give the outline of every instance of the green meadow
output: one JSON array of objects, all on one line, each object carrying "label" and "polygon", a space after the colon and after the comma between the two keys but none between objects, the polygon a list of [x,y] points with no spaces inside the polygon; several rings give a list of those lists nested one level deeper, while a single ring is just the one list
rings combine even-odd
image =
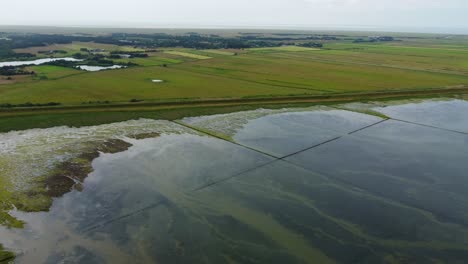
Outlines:
[{"label": "green meadow", "polygon": [[[287,98],[278,103],[294,103],[295,98],[314,97],[321,96],[326,101],[349,95],[353,100],[370,96],[376,99],[375,95],[404,93],[403,97],[410,97],[413,92],[440,91],[447,95],[465,93],[468,88],[468,50],[465,38],[451,39],[427,39],[409,38],[402,41],[371,43],[355,43],[348,41],[324,41],[322,49],[290,46],[241,49],[198,50],[185,48],[164,48],[147,51],[148,57],[114,59],[114,63],[134,63],[128,68],[95,72],[88,72],[68,67],[45,65],[27,67],[26,69],[35,72],[34,76],[16,77],[11,81],[0,82],[0,104],[46,104],[50,102],[60,103],[60,110],[48,109],[42,119],[54,116],[53,121],[42,124],[95,124],[94,115],[84,115],[77,120],[77,114],[58,119],[57,115],[67,113],[67,107],[94,108],[80,112],[99,112],[101,108],[107,118],[100,118],[98,124],[122,119],[115,116],[107,106],[115,106],[112,111],[121,113],[120,105],[133,105],[132,110],[126,107],[123,120],[145,116],[144,111],[162,110],[157,107],[149,110],[140,105],[182,102],[221,100],[234,100],[229,104],[246,105],[243,100],[259,99],[258,105],[266,105],[267,98]],[[43,50],[65,49],[70,53],[84,49],[102,49],[108,52],[113,51],[129,52],[142,50],[131,47],[104,44],[75,42],[71,44],[31,48],[20,51],[36,52]],[[44,115],[40,110],[17,108],[0,108],[0,121],[20,115]],[[31,127],[17,118],[6,126],[10,129]],[[171,106],[171,111],[188,106]],[[247,105],[252,106],[256,103],[249,101]],[[163,80],[159,84],[152,80]]]}]

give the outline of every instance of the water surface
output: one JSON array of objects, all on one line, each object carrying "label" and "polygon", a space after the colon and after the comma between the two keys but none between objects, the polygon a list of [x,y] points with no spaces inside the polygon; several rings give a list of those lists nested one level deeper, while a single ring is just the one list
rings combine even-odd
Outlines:
[{"label": "water surface", "polygon": [[[24,179],[16,183],[19,188],[31,177],[54,165],[47,160],[60,161],[87,147],[86,143],[107,138],[119,138],[133,144],[128,150],[113,154],[102,153],[92,164],[93,170],[85,180],[81,189],[75,189],[55,200],[49,212],[29,213],[13,210],[11,214],[27,223],[23,229],[0,228],[0,243],[18,254],[17,263],[39,262],[44,263],[72,262],[99,263],[463,263],[468,257],[468,164],[468,135],[447,130],[453,124],[451,104],[431,102],[439,114],[421,121],[437,128],[325,107],[252,111],[182,119],[182,125],[166,121],[139,120],[86,128],[58,128],[1,134],[0,164],[10,164],[8,173]],[[156,132],[159,136],[143,139],[130,138],[138,132]],[[192,130],[184,124],[220,136],[217,138]],[[41,156],[32,163],[26,162],[28,155]],[[401,119],[412,119],[411,110],[406,117],[400,109]]]},{"label": "water surface", "polygon": [[16,61],[4,62],[0,62],[0,67],[11,66],[20,66],[35,65],[39,65],[51,62],[58,61],[65,61],[78,62],[83,60],[67,57],[65,58],[48,58],[40,59],[29,61]]},{"label": "water surface", "polygon": [[107,66],[93,66],[85,65],[81,65],[76,67],[82,70],[94,72],[97,71],[107,70],[116,69],[125,68],[125,66],[117,65]]},{"label": "water surface", "polygon": [[407,121],[453,130],[468,133],[468,101],[462,100],[448,100],[444,101],[429,101],[414,103],[390,105],[385,107],[377,107],[373,109],[380,112],[390,117]]}]

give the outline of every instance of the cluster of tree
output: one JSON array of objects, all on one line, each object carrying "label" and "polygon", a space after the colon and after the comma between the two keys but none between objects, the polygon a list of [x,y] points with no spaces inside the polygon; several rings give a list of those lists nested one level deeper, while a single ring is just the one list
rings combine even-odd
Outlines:
[{"label": "cluster of tree", "polygon": [[33,75],[36,73],[33,71],[27,71],[22,68],[11,66],[3,66],[5,67],[0,67],[0,75],[8,76],[21,75]]},{"label": "cluster of tree", "polygon": [[63,67],[66,67],[75,68],[77,64],[76,62],[70,61],[60,60],[56,60],[58,61],[52,61],[45,64],[50,65]]},{"label": "cluster of tree", "polygon": [[89,36],[73,36],[57,34],[17,34],[8,34],[8,38],[10,39],[10,45],[12,49],[35,47],[46,46],[50,44],[68,44],[74,41],[83,41],[87,42],[91,41],[95,37]]},{"label": "cluster of tree", "polygon": [[340,38],[336,36],[324,35],[319,35],[315,36],[311,36],[306,38],[306,39],[311,40],[329,40],[327,41],[334,40],[340,40]]},{"label": "cluster of tree", "polygon": [[51,50],[49,51],[38,51],[38,53],[43,54],[67,54],[67,51],[61,50]]},{"label": "cluster of tree", "polygon": [[100,54],[88,55],[82,55],[78,56],[75,53],[74,57],[79,59],[83,59],[83,61],[76,62],[74,61],[68,61],[62,60],[52,61],[45,64],[50,65],[58,66],[62,67],[75,68],[80,65],[97,66],[101,66],[105,67],[108,66],[117,65],[116,64],[129,67],[138,65],[136,64],[131,62],[123,63],[116,63],[112,60],[105,56]]},{"label": "cluster of tree", "polygon": [[106,100],[107,101],[93,101],[83,102],[81,103],[82,105],[87,104],[110,104],[110,101]]},{"label": "cluster of tree", "polygon": [[300,43],[295,45],[298,46],[305,47],[316,48],[322,48],[323,46],[323,44],[319,43],[312,42],[308,42],[306,43]]},{"label": "cluster of tree", "polygon": [[7,58],[8,58],[15,55],[14,51],[11,48],[9,41],[4,40],[0,40],[0,59]]},{"label": "cluster of tree", "polygon": [[202,35],[192,32],[190,34],[180,35],[171,35],[162,33],[158,34],[126,34],[118,33],[106,36],[97,37],[94,42],[119,45],[127,45],[131,44],[137,47],[149,49],[164,47],[180,47],[198,49],[209,49],[232,48],[239,49],[243,48],[280,46],[277,40],[247,39],[240,37],[221,37],[217,35]]},{"label": "cluster of tree", "polygon": [[22,60],[34,57],[36,56],[34,54],[26,53],[15,53],[12,48],[11,45],[10,41],[4,40],[0,40],[0,60],[10,59],[15,60]]},{"label": "cluster of tree", "polygon": [[142,51],[126,51],[128,52],[122,51],[112,51],[110,54],[109,58],[116,59],[122,58],[120,57],[123,55],[128,55],[129,58],[146,58],[150,56],[146,53]]},{"label": "cluster of tree", "polygon": [[[13,49],[37,46],[45,46],[51,44],[68,44],[74,41],[87,42],[91,42],[124,46],[130,45],[148,50],[156,50],[157,48],[180,47],[198,49],[217,49],[224,48],[237,49],[263,47],[273,47],[290,44],[295,41],[320,40],[335,40],[339,37],[335,35],[307,35],[277,34],[272,36],[266,37],[262,34],[242,34],[238,37],[224,37],[217,35],[209,34],[207,35],[194,32],[180,35],[172,35],[163,33],[153,34],[131,34],[117,33],[106,35],[96,35],[98,36],[86,35],[34,34],[7,34],[8,40],[0,40],[0,59],[5,58],[32,56],[24,54],[20,55],[13,52]],[[85,48],[81,48],[80,53],[75,54],[75,57],[82,58],[88,55],[89,50]],[[132,54],[132,56],[146,56],[139,53]],[[382,38],[378,41],[385,41]],[[124,53],[129,55],[129,52]],[[81,54],[86,52],[86,55]]]},{"label": "cluster of tree", "polygon": [[265,37],[265,35],[260,33],[240,33],[243,39],[256,40],[279,41],[289,41],[312,40],[338,40],[343,39],[346,35],[338,35],[318,34],[295,33],[274,33],[270,34],[270,37]]},{"label": "cluster of tree", "polygon": [[356,39],[352,42],[357,43],[380,42],[391,41],[395,41],[395,39],[393,37],[389,36],[377,36],[375,37],[368,37],[367,39],[361,38]]},{"label": "cluster of tree", "polygon": [[0,104],[0,108],[6,108],[23,107],[40,107],[53,106],[57,106],[62,104],[57,102],[42,103],[44,104],[39,103],[35,103],[27,102],[28,103],[18,104],[10,104],[8,103]]},{"label": "cluster of tree", "polygon": [[105,57],[104,55],[97,54],[88,58],[86,62],[86,65],[95,66],[110,66],[114,65],[114,62]]}]

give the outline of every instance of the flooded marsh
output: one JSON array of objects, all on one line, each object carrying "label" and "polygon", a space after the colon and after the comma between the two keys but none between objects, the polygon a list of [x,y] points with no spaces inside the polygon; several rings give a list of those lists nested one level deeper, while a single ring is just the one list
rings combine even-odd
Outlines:
[{"label": "flooded marsh", "polygon": [[[382,106],[370,105],[348,105],[339,109],[328,107],[270,110],[264,109],[220,115],[186,118],[175,122],[144,119],[91,127],[38,129],[0,134],[0,198],[2,202],[0,209],[0,256],[9,259],[14,252],[16,263],[346,263],[463,263],[468,257],[468,205],[467,186],[468,135],[465,130],[467,101],[425,101]],[[359,113],[358,109],[371,109],[385,115],[390,119]]]}]

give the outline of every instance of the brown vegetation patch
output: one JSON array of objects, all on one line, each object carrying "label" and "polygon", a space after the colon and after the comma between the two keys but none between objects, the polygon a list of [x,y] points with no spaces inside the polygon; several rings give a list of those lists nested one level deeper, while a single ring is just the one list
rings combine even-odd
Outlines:
[{"label": "brown vegetation patch", "polygon": [[129,136],[131,138],[139,140],[143,139],[152,138],[156,138],[160,136],[160,134],[156,132],[150,132],[148,133],[142,133]]},{"label": "brown vegetation patch", "polygon": [[15,255],[13,253],[5,251],[4,250],[1,244],[0,246],[0,263],[8,263],[14,259]]},{"label": "brown vegetation patch", "polygon": [[45,180],[46,194],[51,197],[60,197],[67,193],[74,188],[78,190],[82,189],[81,185],[87,176],[93,171],[92,164],[93,160],[99,157],[100,152],[105,153],[116,153],[124,151],[133,145],[129,143],[118,139],[111,139],[101,143],[92,142],[91,145],[96,145],[89,150],[74,158],[59,164],[55,169]]},{"label": "brown vegetation patch", "polygon": [[30,80],[31,80],[31,75],[21,75],[9,76],[11,77],[7,76],[0,75],[0,85],[8,84],[12,84],[20,82],[24,82]]}]

